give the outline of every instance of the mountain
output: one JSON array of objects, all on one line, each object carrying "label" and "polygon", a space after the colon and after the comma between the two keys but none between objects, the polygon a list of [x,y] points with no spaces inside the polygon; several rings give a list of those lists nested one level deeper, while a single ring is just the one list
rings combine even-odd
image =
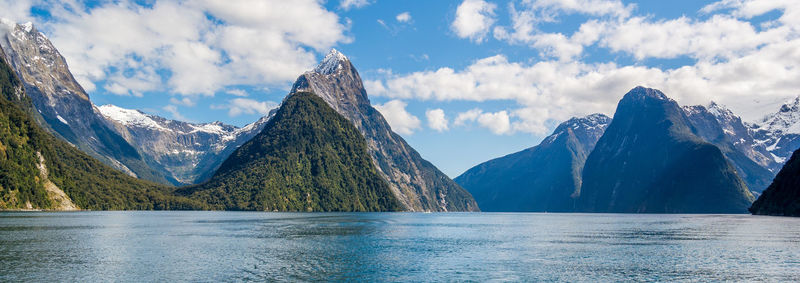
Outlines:
[{"label": "mountain", "polygon": [[585,160],[612,119],[602,114],[593,114],[585,117],[571,119],[560,124],[553,133],[536,146],[479,164],[458,177],[454,180],[471,193],[483,211],[569,212],[575,210],[575,201],[581,190],[581,177]]},{"label": "mountain", "polygon": [[328,105],[355,125],[367,141],[368,151],[381,176],[388,181],[393,193],[407,211],[479,211],[478,206],[471,195],[429,162],[423,159],[418,152],[406,143],[404,139],[392,131],[389,125],[381,114],[371,106],[359,74],[348,58],[334,49],[323,60],[314,70],[302,74],[293,85],[291,93],[310,92],[320,96]]},{"label": "mountain", "polygon": [[783,105],[776,113],[769,114],[762,119],[749,125],[757,143],[764,146],[769,152],[778,165],[773,171],[777,171],[780,164],[782,164],[792,155],[794,150],[800,147],[800,96],[792,101]]},{"label": "mountain", "polygon": [[392,193],[388,184],[377,171],[369,156],[366,142],[360,133],[350,122],[328,106],[320,97],[310,93],[297,92],[289,95],[275,114],[260,133],[240,147],[224,161],[213,177],[204,184],[179,189],[178,193],[207,202],[216,208],[232,210],[291,211],[391,211],[403,208]]},{"label": "mountain", "polygon": [[721,105],[713,102],[707,107],[701,106],[687,106],[683,107],[690,122],[696,130],[695,134],[707,141],[717,146],[734,166],[738,174],[745,182],[750,190],[760,193],[770,184],[775,175],[780,164],[775,161],[765,147],[754,139],[752,130],[737,116],[733,112]]},{"label": "mountain", "polygon": [[777,175],[773,182],[753,204],[749,209],[751,213],[759,215],[794,216],[800,216],[800,149],[797,149],[792,155]]},{"label": "mountain", "polygon": [[149,115],[137,110],[127,109],[111,105],[103,105],[97,108],[107,119],[112,121],[117,132],[140,152],[149,166],[163,172],[168,176],[181,184],[195,184],[206,180],[236,148],[259,133],[273,113],[241,128],[224,124],[220,122],[208,123],[190,123],[166,119],[155,115]]},{"label": "mountain", "polygon": [[744,213],[753,201],[753,197],[744,183],[718,147],[704,141],[694,134],[696,130],[678,104],[658,90],[641,87],[636,87],[627,93],[618,104],[614,118],[587,158],[583,172],[583,184],[578,201],[579,210],[590,212],[682,213]]},{"label": "mountain", "polygon": [[16,24],[4,19],[0,25],[0,46],[3,50],[5,60],[9,63],[23,83],[26,93],[31,99],[36,110],[34,117],[45,129],[108,165],[140,178],[166,184],[175,180],[169,180],[160,172],[149,167],[137,150],[111,128],[110,124],[90,101],[88,95],[71,74],[65,60],[48,39],[30,23]]},{"label": "mountain", "polygon": [[42,129],[33,118],[35,110],[20,80],[5,61],[5,55],[0,49],[0,209],[44,209],[63,210],[86,209],[98,210],[115,209],[201,209],[206,207],[198,202],[171,195],[171,189],[161,185],[133,178],[98,161]]}]

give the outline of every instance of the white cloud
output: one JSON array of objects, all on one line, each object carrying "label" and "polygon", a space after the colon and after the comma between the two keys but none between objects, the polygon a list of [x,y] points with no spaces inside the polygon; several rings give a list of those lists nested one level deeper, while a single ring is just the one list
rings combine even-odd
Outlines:
[{"label": "white cloud", "polygon": [[[694,65],[664,70],[658,68],[641,66],[619,66],[613,63],[585,63],[570,61],[542,61],[530,64],[509,61],[505,56],[499,55],[478,60],[464,69],[457,71],[450,68],[441,68],[437,70],[415,72],[403,75],[389,74],[384,80],[373,81],[368,85],[369,94],[401,99],[452,101],[456,100],[469,101],[514,100],[519,108],[509,111],[513,130],[542,134],[546,133],[550,120],[561,121],[573,116],[597,113],[612,114],[616,104],[622,95],[635,86],[641,85],[660,89],[683,104],[704,104],[712,100],[728,105],[736,112],[744,114],[754,101],[761,100],[780,99],[797,95],[800,88],[800,67],[800,38],[784,42],[767,45],[747,55],[724,61],[701,61]],[[478,111],[459,114],[454,121],[454,125],[460,125],[467,121],[475,121],[482,113]],[[742,118],[749,119],[758,118],[759,113],[753,113]]]},{"label": "white cloud", "polygon": [[495,14],[496,4],[487,2],[482,0],[465,0],[456,8],[456,16],[451,25],[451,29],[461,38],[468,38],[473,41],[478,42],[483,42],[495,21]]},{"label": "white cloud", "polygon": [[340,3],[340,8],[344,10],[348,10],[354,8],[361,8],[366,6],[370,4],[370,0],[341,0]]},{"label": "white cloud", "polygon": [[446,117],[443,109],[437,108],[439,109],[432,109],[426,111],[426,117],[428,121],[428,127],[439,132],[445,131],[449,129],[448,124],[448,120]]},{"label": "white cloud", "polygon": [[[674,19],[656,19],[629,15],[632,8],[629,4],[622,10],[603,8],[603,3],[610,3],[609,7],[618,7],[619,1],[554,1],[523,2],[524,9],[516,11],[514,5],[509,5],[512,15],[512,25],[508,27],[495,27],[494,38],[527,44],[541,51],[545,57],[542,61],[512,62],[503,54],[477,60],[460,70],[447,67],[404,74],[384,74],[382,79],[370,81],[367,85],[370,94],[409,100],[469,101],[512,100],[517,105],[489,116],[478,108],[457,115],[452,124],[458,126],[474,121],[500,134],[518,131],[545,134],[554,123],[575,116],[597,113],[613,114],[616,104],[622,95],[637,85],[658,88],[683,104],[705,104],[712,100],[728,105],[746,120],[755,120],[765,113],[753,110],[756,103],[770,103],[800,94],[800,51],[800,22],[788,17],[800,11],[800,1],[727,1],[703,9],[706,13],[728,11],[732,14],[712,14],[700,19],[681,17]],[[585,47],[595,44],[612,52],[626,54],[641,60],[649,58],[691,58],[689,64],[671,69],[638,65],[619,65],[613,62],[589,63],[578,61]],[[540,32],[536,26],[539,22],[554,20],[557,15],[548,18],[547,10],[571,13],[581,13],[593,15],[570,35]],[[736,17],[753,17],[774,10],[783,11],[779,19],[758,28]],[[510,127],[505,127],[507,115]]]},{"label": "white cloud", "polygon": [[401,13],[396,16],[396,20],[401,23],[406,23],[410,22],[412,18],[409,12],[404,12],[402,13]]},{"label": "white cloud", "polygon": [[466,125],[467,122],[471,122],[476,120],[483,112],[481,109],[476,108],[463,112],[459,113],[455,119],[454,124],[454,125],[458,126],[462,126]]},{"label": "white cloud", "polygon": [[[105,2],[95,7],[86,7],[82,4],[67,2],[49,7],[52,18],[42,25],[68,62],[77,80],[90,92],[96,85],[113,92],[136,94],[157,89],[167,89],[171,92],[184,95],[210,95],[232,85],[282,85],[295,79],[297,74],[311,68],[316,61],[314,52],[324,52],[334,45],[353,41],[344,34],[350,26],[315,0],[279,1],[236,0],[232,1],[191,1],[187,2],[157,1],[151,6],[141,6],[127,2]],[[153,70],[153,73],[136,74],[141,69]],[[150,76],[156,72],[160,74],[167,73],[166,77]]]},{"label": "white cloud", "polygon": [[498,135],[510,133],[511,129],[510,121],[508,113],[505,110],[494,113],[485,113],[480,115],[477,120],[479,124],[487,128],[493,133]]},{"label": "white cloud", "polygon": [[212,105],[211,109],[224,109],[228,110],[228,115],[231,117],[235,117],[243,114],[247,114],[251,115],[256,114],[262,115],[267,115],[269,111],[279,106],[277,103],[270,101],[259,101],[251,99],[243,98],[234,98],[236,99],[229,100],[228,104],[222,105]]},{"label": "white cloud", "polygon": [[458,114],[454,122],[454,125],[459,126],[465,126],[469,122],[476,122],[481,126],[489,130],[496,135],[508,134],[512,133],[512,127],[509,114],[505,110],[493,113],[486,113],[480,109],[476,108]]},{"label": "white cloud", "polygon": [[392,100],[380,105],[373,105],[385,118],[395,132],[408,135],[413,134],[414,130],[419,129],[421,124],[420,119],[405,110],[407,103],[400,100]]},{"label": "white cloud", "polygon": [[0,7],[2,7],[2,10],[0,10],[0,18],[4,18],[9,20],[12,22],[21,23],[35,20],[30,15],[31,6],[32,8],[35,3],[31,0],[0,0]]}]

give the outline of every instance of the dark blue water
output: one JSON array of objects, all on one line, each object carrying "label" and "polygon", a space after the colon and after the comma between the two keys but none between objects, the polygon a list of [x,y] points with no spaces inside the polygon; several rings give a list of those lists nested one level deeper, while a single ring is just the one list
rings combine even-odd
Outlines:
[{"label": "dark blue water", "polygon": [[666,215],[453,213],[447,214],[393,213],[330,213],[158,212],[78,212],[74,213],[0,213],[0,281],[265,281],[600,281],[652,280],[657,281],[800,281],[800,219],[741,215]]}]

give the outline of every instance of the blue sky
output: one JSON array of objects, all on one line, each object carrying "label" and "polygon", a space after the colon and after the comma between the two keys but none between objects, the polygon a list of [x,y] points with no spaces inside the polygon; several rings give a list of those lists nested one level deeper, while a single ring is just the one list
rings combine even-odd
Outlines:
[{"label": "blue sky", "polygon": [[599,112],[612,115],[617,100],[636,84],[659,88],[682,104],[705,104],[713,100],[722,103],[749,120],[755,120],[800,93],[800,40],[800,5],[795,1],[734,0],[712,1],[527,0],[387,1],[374,0],[312,1],[70,1],[0,1],[0,16],[21,22],[31,21],[52,40],[96,105],[112,104],[170,118],[198,122],[220,121],[240,126],[256,120],[284,97],[296,77],[316,64],[332,47],[348,55],[365,81],[372,103],[386,116],[393,128],[430,161],[452,177],[481,162],[538,144],[559,122],[571,117]]}]

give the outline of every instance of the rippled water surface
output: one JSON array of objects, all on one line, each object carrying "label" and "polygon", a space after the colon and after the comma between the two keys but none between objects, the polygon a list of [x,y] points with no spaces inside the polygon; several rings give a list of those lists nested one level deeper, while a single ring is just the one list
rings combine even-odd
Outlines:
[{"label": "rippled water surface", "polygon": [[424,214],[416,213],[329,213],[161,212],[117,212],[23,213],[0,213],[0,281],[248,281],[252,280],[329,281],[621,281],[629,280],[700,281],[800,281],[800,219],[741,215],[630,215],[608,214],[512,214],[478,213]]}]

